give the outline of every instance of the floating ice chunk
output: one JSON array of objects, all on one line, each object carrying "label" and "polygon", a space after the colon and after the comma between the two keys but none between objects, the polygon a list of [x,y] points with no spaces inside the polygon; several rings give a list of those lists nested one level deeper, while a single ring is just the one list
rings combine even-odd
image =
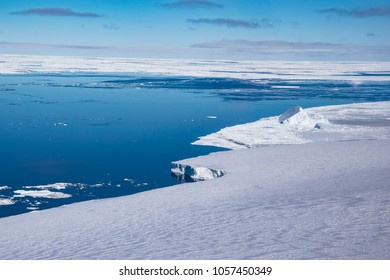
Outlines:
[{"label": "floating ice chunk", "polygon": [[7,198],[0,198],[0,206],[3,206],[15,204],[15,201],[11,199]]},{"label": "floating ice chunk", "polygon": [[187,179],[189,178],[194,181],[201,181],[208,180],[220,177],[226,174],[221,170],[204,167],[199,167],[187,165],[179,163],[172,163],[172,166],[171,171],[174,176],[180,179]]},{"label": "floating ice chunk", "polygon": [[23,186],[24,189],[43,189],[41,190],[50,189],[61,190],[72,187],[84,188],[88,186],[93,187],[100,187],[104,185],[100,184],[96,184],[90,185],[82,183],[68,183],[60,182],[58,183],[48,184],[44,185],[30,186]]},{"label": "floating ice chunk", "polygon": [[0,186],[0,190],[6,190],[11,188],[7,186]]},{"label": "floating ice chunk", "polygon": [[208,116],[205,118],[212,119],[217,119],[217,116]]},{"label": "floating ice chunk", "polygon": [[55,183],[53,184],[42,185],[32,186],[25,186],[22,188],[29,189],[51,189],[62,190],[72,186],[74,185],[71,183]]},{"label": "floating ice chunk", "polygon": [[123,180],[130,183],[134,184],[135,182],[135,180],[133,179],[128,178],[124,178]]},{"label": "floating ice chunk", "polygon": [[14,197],[25,197],[27,196],[35,198],[45,198],[56,199],[67,198],[71,197],[71,195],[60,192],[54,192],[47,190],[34,190],[30,191],[22,190],[17,190],[13,192],[16,194]]},{"label": "floating ice chunk", "polygon": [[66,127],[69,125],[66,123],[62,122],[61,122],[54,123],[54,126],[59,126]]},{"label": "floating ice chunk", "polygon": [[90,187],[102,187],[105,185],[101,183],[97,183],[97,184],[90,185]]},{"label": "floating ice chunk", "polygon": [[135,187],[143,187],[148,185],[148,183],[137,183],[136,182]]}]

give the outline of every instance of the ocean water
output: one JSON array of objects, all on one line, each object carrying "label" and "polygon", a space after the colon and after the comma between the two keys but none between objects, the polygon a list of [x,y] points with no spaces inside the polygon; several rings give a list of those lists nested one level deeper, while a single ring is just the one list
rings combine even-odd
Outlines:
[{"label": "ocean water", "polygon": [[0,75],[0,217],[4,217],[68,204],[81,201],[126,195],[182,183],[170,175],[170,162],[223,150],[215,147],[196,146],[189,144],[199,137],[219,130],[224,127],[254,121],[260,118],[281,114],[291,106],[299,105],[305,107],[372,101],[390,100],[389,82],[376,82],[354,83],[339,81],[244,80],[216,78],[172,77],[126,74],[73,74],[48,74]]}]

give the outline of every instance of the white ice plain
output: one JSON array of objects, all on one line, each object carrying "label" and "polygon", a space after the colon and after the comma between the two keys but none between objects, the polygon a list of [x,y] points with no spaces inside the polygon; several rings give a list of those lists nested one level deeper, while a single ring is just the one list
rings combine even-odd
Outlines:
[{"label": "white ice plain", "polygon": [[[134,73],[143,74],[181,76],[186,73],[193,77],[219,77],[258,80],[260,84],[269,79],[298,80],[332,80],[347,81],[358,84],[365,81],[389,81],[390,62],[379,62],[319,61],[226,61],[220,60],[216,61],[204,60],[178,59],[117,58],[99,57],[73,57],[22,55],[10,55],[0,54],[0,74],[53,73],[74,72],[103,73]],[[295,88],[300,86],[292,85],[286,85],[273,88]]]},{"label": "white ice plain", "polygon": [[[251,124],[235,127],[229,137],[238,137],[240,131],[247,136],[240,139],[245,148],[179,161],[178,165],[221,170],[226,174],[216,179],[173,186],[123,197],[83,202],[67,206],[0,219],[0,259],[390,259],[390,139],[390,102],[379,102],[303,109],[307,115],[318,114],[330,121],[328,126],[301,129],[295,125],[290,135],[294,144],[283,140],[284,145],[270,145],[281,133],[269,134],[257,131],[266,127],[261,125]],[[266,121],[278,128],[285,125],[276,118]],[[274,140],[253,140],[265,136]],[[218,144],[221,138],[214,137],[213,141]],[[298,145],[296,139],[302,139]]]},{"label": "white ice plain", "polygon": [[216,146],[231,149],[242,149],[268,145],[293,144],[301,144],[311,142],[315,139],[317,141],[347,141],[366,139],[390,139],[388,127],[390,123],[390,115],[388,107],[389,102],[377,102],[373,103],[357,104],[319,107],[306,109],[304,110],[298,106],[291,109],[279,116],[260,119],[259,121],[225,128],[215,133],[201,137],[192,144],[201,145]]}]

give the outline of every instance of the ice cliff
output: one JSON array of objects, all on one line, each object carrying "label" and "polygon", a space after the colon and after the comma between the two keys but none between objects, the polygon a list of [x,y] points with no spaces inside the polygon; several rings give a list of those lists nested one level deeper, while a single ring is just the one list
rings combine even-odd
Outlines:
[{"label": "ice cliff", "polygon": [[217,132],[200,138],[191,144],[214,146],[232,149],[240,149],[253,148],[258,146],[288,144],[300,144],[312,141],[304,137],[301,133],[320,128],[324,128],[330,124],[327,118],[317,113],[312,112],[309,110],[303,110],[299,105],[291,108],[281,115],[276,117],[263,118],[255,122],[229,127],[223,129]]},{"label": "ice cliff", "polygon": [[[314,113],[308,113],[298,106],[294,106],[278,117],[261,119],[257,122],[226,128],[216,133],[200,138],[195,144],[218,146],[233,149],[252,148],[260,145],[279,144],[298,144],[308,142],[308,140],[301,138],[297,132],[304,131],[322,127],[330,122],[322,115]],[[180,180],[191,181],[202,181],[220,177],[225,174],[222,170],[199,166],[193,166],[181,163],[174,162],[171,169],[172,175]]]},{"label": "ice cliff", "polygon": [[192,166],[181,163],[173,162],[172,165],[171,171],[173,176],[181,180],[190,181],[202,181],[217,178],[222,176],[226,174],[222,170],[199,166]]}]

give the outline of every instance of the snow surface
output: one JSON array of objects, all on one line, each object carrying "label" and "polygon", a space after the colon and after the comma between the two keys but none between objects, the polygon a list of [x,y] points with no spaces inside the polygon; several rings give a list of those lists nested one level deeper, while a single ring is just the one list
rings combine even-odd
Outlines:
[{"label": "snow surface", "polygon": [[183,76],[183,73],[189,73],[194,77],[216,77],[247,79],[261,79],[262,84],[266,79],[300,80],[340,80],[358,83],[365,81],[390,81],[390,62],[342,62],[320,61],[233,61],[220,60],[218,61],[186,59],[152,59],[85,57],[34,56],[30,55],[0,55],[0,74],[48,73],[75,72],[102,73],[130,73]]},{"label": "snow surface", "polygon": [[[216,146],[231,149],[239,149],[252,148],[265,145],[288,144],[299,144],[311,142],[315,139],[325,141],[368,139],[390,139],[390,135],[387,127],[390,122],[389,102],[377,102],[373,103],[353,104],[320,107],[305,109],[298,107],[291,108],[280,116],[276,117],[263,118],[255,122],[229,127],[223,129],[215,133],[201,137],[192,144],[199,145]],[[382,121],[377,121],[378,115],[381,115]]]},{"label": "snow surface", "polygon": [[[382,102],[339,106],[322,107],[305,110],[327,117],[333,125],[329,128],[304,131],[302,137],[311,141],[301,145],[272,145],[221,152],[177,162],[189,166],[202,166],[209,169],[222,170],[227,174],[217,179],[178,185],[122,197],[84,202],[0,219],[0,259],[390,259],[390,156],[390,102]],[[249,130],[260,128],[253,125],[246,125],[242,132],[254,136]],[[278,116],[267,121],[279,127]],[[278,133],[271,135],[261,133],[269,138],[278,137]],[[250,141],[242,143],[248,146],[254,141],[249,137]],[[274,140],[267,142],[272,143],[281,142]]]}]

